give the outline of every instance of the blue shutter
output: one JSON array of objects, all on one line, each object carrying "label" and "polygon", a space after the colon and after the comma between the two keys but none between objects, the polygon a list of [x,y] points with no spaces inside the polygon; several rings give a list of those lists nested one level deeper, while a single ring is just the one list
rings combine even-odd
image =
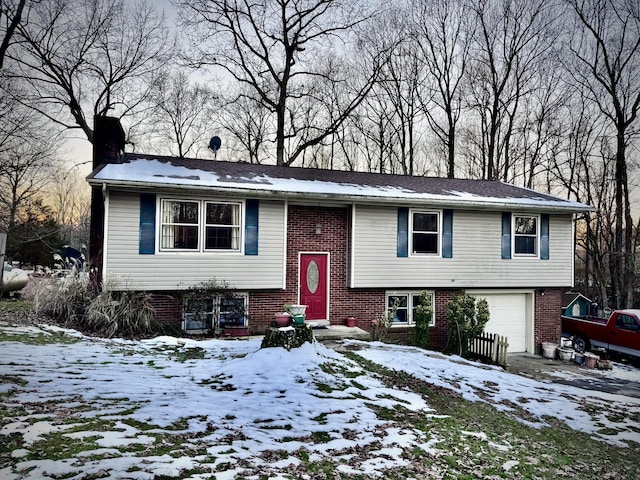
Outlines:
[{"label": "blue shutter", "polygon": [[442,244],[442,258],[452,258],[453,254],[452,247],[452,240],[453,233],[452,229],[453,223],[453,210],[445,209],[443,212],[443,221]]},{"label": "blue shutter", "polygon": [[397,241],[397,257],[408,257],[408,219],[409,209],[406,207],[399,207],[398,210]]},{"label": "blue shutter", "polygon": [[259,200],[247,200],[246,203],[245,232],[245,255],[258,255],[258,233],[259,211]]},{"label": "blue shutter", "polygon": [[156,227],[155,223],[156,219],[156,194],[140,194],[140,226],[139,231],[140,235],[139,242],[139,254],[155,254],[155,233]]},{"label": "blue shutter", "polygon": [[502,259],[511,259],[511,212],[502,212],[502,243],[501,247],[502,253]]},{"label": "blue shutter", "polygon": [[545,260],[549,260],[549,214],[541,214],[540,249],[540,259]]}]

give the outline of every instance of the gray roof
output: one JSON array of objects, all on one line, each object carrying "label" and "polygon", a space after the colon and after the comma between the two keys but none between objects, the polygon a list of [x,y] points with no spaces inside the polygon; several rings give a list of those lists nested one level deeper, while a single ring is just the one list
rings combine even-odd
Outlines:
[{"label": "gray roof", "polygon": [[188,189],[207,190],[229,194],[313,199],[321,198],[344,202],[359,202],[410,204],[427,204],[492,208],[503,207],[544,210],[557,210],[575,212],[591,210],[590,206],[497,181],[383,174],[309,168],[288,167],[196,159],[186,159],[136,154],[125,154],[117,162],[103,163],[88,178],[89,184],[141,189]]}]

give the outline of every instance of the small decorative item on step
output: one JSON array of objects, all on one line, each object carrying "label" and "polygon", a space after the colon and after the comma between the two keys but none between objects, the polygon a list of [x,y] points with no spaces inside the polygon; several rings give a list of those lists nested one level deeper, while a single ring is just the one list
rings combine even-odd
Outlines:
[{"label": "small decorative item on step", "polygon": [[599,360],[599,356],[588,352],[584,354],[585,360],[584,366],[591,369],[596,367],[597,361]]},{"label": "small decorative item on step", "polygon": [[275,316],[275,320],[278,327],[284,327],[289,325],[291,319],[291,315],[289,313],[285,312],[280,312],[282,313],[276,313]]},{"label": "small decorative item on step", "polygon": [[356,318],[353,316],[349,316],[347,317],[346,318],[346,326],[351,328],[356,326]]}]

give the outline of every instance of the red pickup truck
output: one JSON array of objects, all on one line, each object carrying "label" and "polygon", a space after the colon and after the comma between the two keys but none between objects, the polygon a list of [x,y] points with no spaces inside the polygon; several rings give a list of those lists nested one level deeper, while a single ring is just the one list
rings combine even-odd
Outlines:
[{"label": "red pickup truck", "polygon": [[608,350],[640,357],[640,310],[632,309],[616,310],[612,312],[608,319],[591,316],[578,317],[562,316],[562,335],[572,337],[574,349],[579,352],[583,352],[593,347],[601,347]]}]

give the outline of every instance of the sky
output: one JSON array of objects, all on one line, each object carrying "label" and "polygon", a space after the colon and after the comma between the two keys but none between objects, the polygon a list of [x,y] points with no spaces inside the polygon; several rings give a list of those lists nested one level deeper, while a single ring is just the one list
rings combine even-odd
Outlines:
[{"label": "sky", "polygon": [[[0,324],[0,332],[7,334],[51,335],[61,331],[79,341],[26,346],[20,342],[3,341],[0,351],[0,375],[18,376],[24,383],[0,382],[0,394],[10,393],[3,402],[23,406],[27,411],[0,426],[0,443],[10,435],[22,435],[25,445],[11,452],[23,474],[19,476],[6,467],[0,469],[0,478],[7,480],[59,478],[83,478],[108,470],[114,478],[151,478],[155,475],[179,475],[182,470],[204,466],[216,472],[217,480],[237,477],[240,471],[237,463],[244,460],[271,473],[271,478],[278,478],[278,472],[301,461],[293,455],[273,460],[267,453],[276,449],[297,450],[303,446],[310,451],[310,461],[326,459],[326,454],[339,463],[339,471],[383,478],[386,469],[404,466],[403,450],[419,448],[427,452],[438,452],[438,439],[420,430],[388,423],[375,414],[374,407],[403,407],[427,417],[438,415],[423,396],[385,386],[380,380],[340,353],[315,342],[289,352],[281,348],[260,349],[261,338],[237,340],[214,339],[201,341],[164,337],[140,341],[84,337],[79,333],[50,326],[16,327]],[[472,402],[487,402],[517,417],[511,405],[520,405],[527,414],[520,421],[538,428],[547,424],[545,418],[555,417],[573,429],[622,448],[630,439],[640,443],[640,434],[628,417],[640,414],[640,398],[584,390],[556,383],[544,383],[456,357],[410,347],[373,342],[347,341],[363,357],[381,365],[402,370],[435,385],[451,389]],[[142,460],[133,453],[121,453],[119,448],[151,444],[158,433],[196,433],[207,447],[208,456],[194,454],[181,456],[159,455]],[[28,460],[29,448],[46,434],[56,432],[71,438],[95,438],[95,447],[61,460]],[[640,382],[640,371],[618,364],[608,375]],[[54,410],[69,417],[66,423],[54,422],[51,415],[39,413],[39,406],[55,405]],[[349,462],[355,450],[368,445],[377,447],[360,463]],[[487,440],[485,432],[467,432],[499,449],[510,449],[507,440]],[[327,443],[300,442],[312,432],[330,436]],[[117,427],[106,431],[95,427],[99,420],[115,421]],[[177,357],[197,351],[201,357],[178,362]],[[152,429],[133,426],[151,423]]]}]

